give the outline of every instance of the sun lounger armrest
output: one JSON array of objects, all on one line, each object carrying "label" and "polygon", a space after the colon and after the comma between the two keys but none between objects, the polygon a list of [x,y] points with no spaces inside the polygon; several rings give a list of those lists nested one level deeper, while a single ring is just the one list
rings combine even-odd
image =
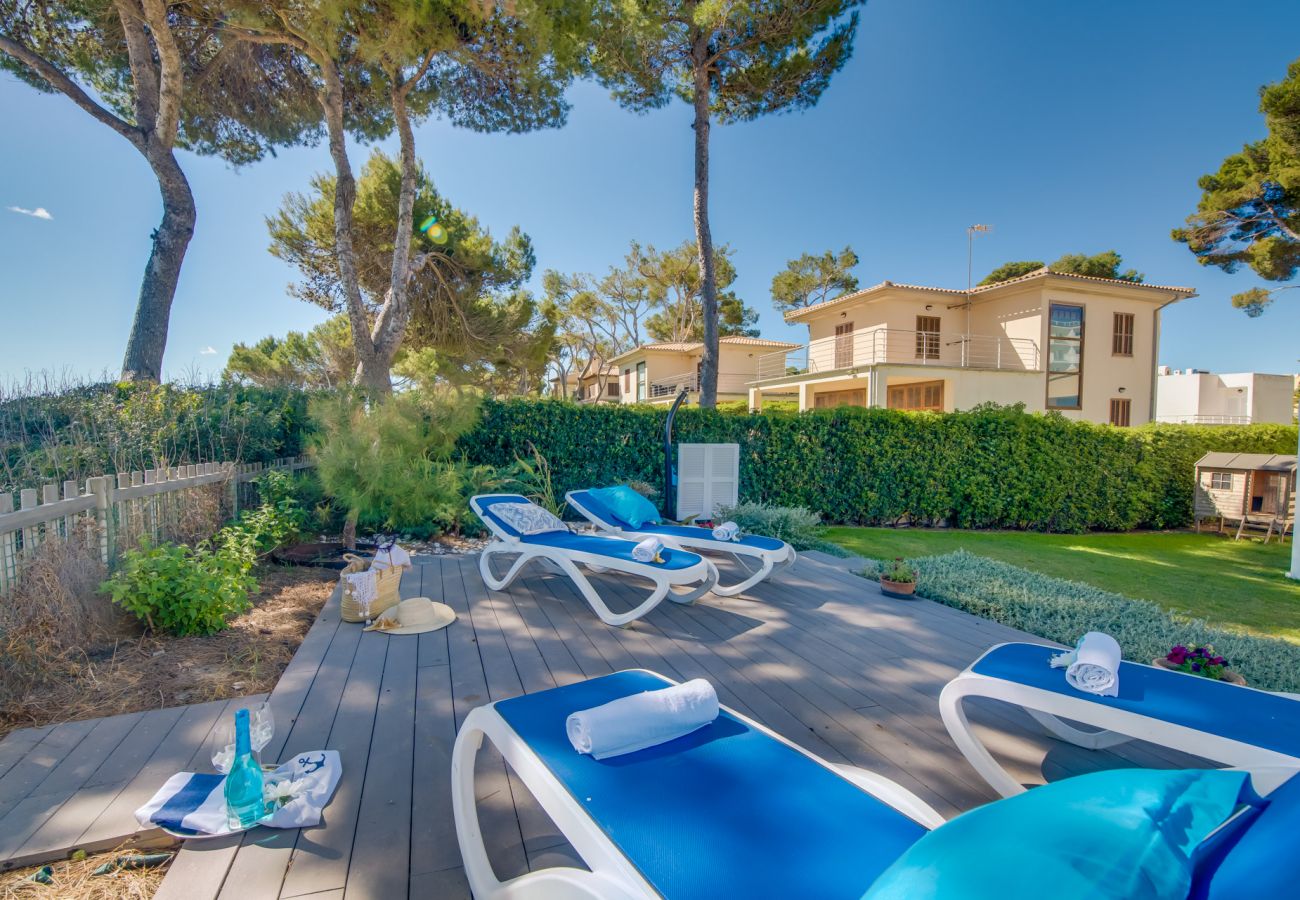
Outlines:
[{"label": "sun lounger armrest", "polygon": [[933,829],[945,823],[945,819],[927,803],[897,783],[874,772],[845,764],[832,764],[832,768],[843,777],[861,789],[894,808],[928,829]]}]

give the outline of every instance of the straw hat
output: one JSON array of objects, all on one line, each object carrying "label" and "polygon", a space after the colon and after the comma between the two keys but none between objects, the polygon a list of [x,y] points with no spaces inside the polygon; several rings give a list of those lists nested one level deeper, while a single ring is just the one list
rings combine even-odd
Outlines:
[{"label": "straw hat", "polygon": [[455,611],[443,603],[437,603],[425,597],[415,597],[403,601],[385,611],[375,618],[372,625],[365,627],[365,631],[379,630],[388,634],[416,634],[438,630],[450,624],[456,617]]}]

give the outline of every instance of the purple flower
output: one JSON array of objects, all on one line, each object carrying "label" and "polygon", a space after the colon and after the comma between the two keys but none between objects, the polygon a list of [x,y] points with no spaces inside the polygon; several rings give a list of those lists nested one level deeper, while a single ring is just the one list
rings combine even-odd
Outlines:
[{"label": "purple flower", "polygon": [[1210,660],[1210,664],[1218,666],[1223,666],[1227,665],[1226,659],[1220,656],[1216,656]]},{"label": "purple flower", "polygon": [[1200,672],[1202,668],[1201,663],[1192,663],[1191,668],[1193,672]]}]

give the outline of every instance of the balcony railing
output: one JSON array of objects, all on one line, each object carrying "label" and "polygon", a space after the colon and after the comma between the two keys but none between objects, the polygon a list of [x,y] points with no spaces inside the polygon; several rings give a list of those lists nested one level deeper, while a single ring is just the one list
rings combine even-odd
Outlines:
[{"label": "balcony railing", "polygon": [[1156,416],[1156,421],[1162,423],[1185,424],[1225,425],[1246,425],[1252,423],[1252,416],[1244,415],[1165,414]]},{"label": "balcony railing", "polygon": [[[699,379],[697,373],[681,373],[681,374],[650,383],[648,399],[652,401],[672,399],[683,390],[693,393],[699,392]],[[734,373],[719,373],[717,389],[719,394],[747,394],[748,384],[754,378],[749,375]]]},{"label": "balcony railing", "polygon": [[888,363],[898,363],[993,370],[1035,370],[1039,368],[1039,348],[1033,339],[990,335],[971,335],[898,329],[881,326],[817,340],[793,350],[767,354],[757,359],[757,381]]}]

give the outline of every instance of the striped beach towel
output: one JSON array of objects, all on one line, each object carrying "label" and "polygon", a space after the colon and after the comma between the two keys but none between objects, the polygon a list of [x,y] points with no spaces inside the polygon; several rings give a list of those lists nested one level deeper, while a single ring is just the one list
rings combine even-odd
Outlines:
[{"label": "striped beach towel", "polygon": [[[224,795],[224,775],[181,772],[170,777],[154,796],[134,813],[142,828],[157,827],[179,837],[210,837],[234,832],[227,817]],[[309,827],[319,823],[341,777],[341,761],[337,751],[313,751],[297,755],[266,776],[265,797],[274,810],[261,824],[279,828]]]}]

